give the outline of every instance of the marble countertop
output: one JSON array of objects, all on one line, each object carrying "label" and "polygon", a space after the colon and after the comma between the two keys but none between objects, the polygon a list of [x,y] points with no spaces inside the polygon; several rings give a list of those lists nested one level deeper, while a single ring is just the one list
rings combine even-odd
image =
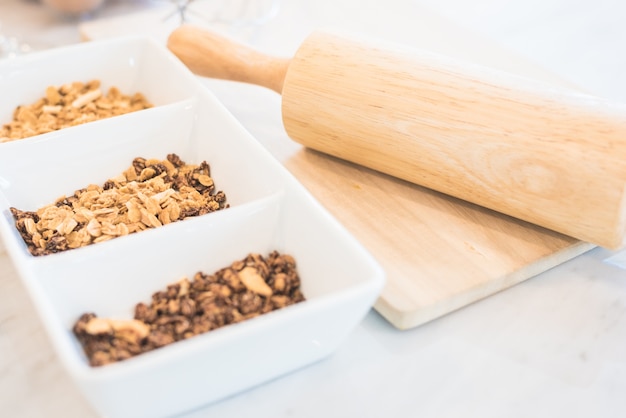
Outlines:
[{"label": "marble countertop", "polygon": [[[205,408],[186,414],[185,418],[244,416],[269,417],[385,417],[623,417],[626,413],[626,265],[626,253],[597,248],[518,285],[431,322],[409,331],[398,331],[372,310],[332,357],[291,374]],[[626,4],[618,0],[406,0],[385,2],[340,0],[311,2],[283,0],[282,12],[292,13],[293,37],[276,39],[270,24],[246,35],[261,46],[278,45],[276,52],[289,52],[297,45],[303,32],[312,25],[359,27],[402,41],[409,32],[388,26],[396,19],[406,28],[410,27],[411,14],[425,9],[553,72],[557,76],[591,93],[626,103],[626,55],[621,53],[626,40]],[[88,418],[97,416],[83,398],[61,366],[9,259],[0,247],[0,415],[15,418]],[[0,31],[16,36],[36,50],[80,42],[79,24],[162,6],[158,1],[109,0],[104,8],[91,15],[75,19],[52,12],[34,0],[3,0],[0,4]],[[271,131],[280,128],[280,117],[259,124],[252,109],[261,103],[276,108],[280,99],[263,91],[254,93],[254,103],[240,103],[228,86],[214,84],[216,93],[239,120],[275,154],[288,153],[289,148],[271,141]]]}]

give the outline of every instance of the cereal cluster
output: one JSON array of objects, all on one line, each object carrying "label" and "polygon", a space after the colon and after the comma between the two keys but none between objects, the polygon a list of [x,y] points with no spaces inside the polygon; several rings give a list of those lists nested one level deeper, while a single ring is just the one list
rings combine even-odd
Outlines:
[{"label": "cereal cluster", "polygon": [[300,288],[301,283],[296,268],[296,262],[292,256],[273,251],[266,257],[256,254],[251,254],[210,275],[198,272],[191,281],[185,277],[164,290],[153,293],[151,303],[137,303],[133,320],[99,318],[94,313],[85,313],[76,321],[73,330],[92,366],[101,366],[119,361],[231,324],[255,317],[305,300]]},{"label": "cereal cluster", "polygon": [[136,93],[131,96],[122,94],[117,87],[111,87],[106,94],[102,93],[100,80],[93,80],[87,83],[77,82],[65,84],[59,87],[50,86],[46,89],[45,96],[30,105],[20,105],[13,111],[13,121],[0,127],[0,143],[17,140],[101,119],[132,112],[152,107],[151,103],[140,93]]},{"label": "cereal cluster", "polygon": [[24,211],[11,207],[11,212],[16,220],[15,225],[32,255],[39,256],[81,247],[150,228],[154,228],[193,216],[197,216],[227,208],[225,192],[216,190],[209,166],[204,160],[200,165],[187,164],[175,154],[169,154],[166,160],[135,158],[130,167],[117,177],[108,180],[101,186],[92,184],[76,191],[71,197],[61,196],[55,203],[43,207],[34,212]]}]

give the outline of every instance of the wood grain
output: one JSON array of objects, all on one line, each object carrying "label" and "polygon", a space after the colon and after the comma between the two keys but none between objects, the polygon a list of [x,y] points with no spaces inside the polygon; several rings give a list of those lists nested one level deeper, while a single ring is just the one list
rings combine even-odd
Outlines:
[{"label": "wood grain", "polygon": [[593,248],[592,244],[586,243],[473,204],[312,150],[303,149],[285,162],[286,166],[333,215],[365,245],[380,262],[387,273],[388,281],[374,308],[398,329],[412,328],[434,319],[514,285]]},{"label": "wood grain", "polygon": [[626,163],[626,107],[576,92],[425,51],[367,39],[318,31],[309,36],[298,50],[289,66],[283,87],[282,112],[286,131],[292,139],[306,146],[329,154],[559,232],[612,249],[622,247],[626,231]]},{"label": "wood grain", "polygon": [[168,36],[167,47],[178,56],[192,72],[201,76],[250,83],[269,88],[281,94],[286,71],[291,60],[283,58],[273,57],[261,53],[223,35],[218,36],[212,32],[190,25],[184,25],[174,31]]}]

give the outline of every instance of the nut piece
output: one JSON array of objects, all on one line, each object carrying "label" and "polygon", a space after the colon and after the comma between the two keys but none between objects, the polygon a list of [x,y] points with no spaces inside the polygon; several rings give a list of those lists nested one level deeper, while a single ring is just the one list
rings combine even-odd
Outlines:
[{"label": "nut piece", "polygon": [[128,341],[137,343],[147,337],[150,332],[150,327],[143,322],[138,320],[108,320],[111,326],[116,335],[116,337],[124,339]]},{"label": "nut piece", "polygon": [[246,267],[238,273],[239,277],[248,290],[260,295],[265,296],[271,296],[273,292],[272,291],[271,287],[269,287],[263,278],[258,272],[256,268],[252,267]]},{"label": "nut piece", "polygon": [[90,91],[79,96],[72,102],[71,106],[75,108],[80,108],[102,96],[102,93],[100,89],[97,89]]},{"label": "nut piece", "polygon": [[85,326],[85,332],[91,335],[108,334],[112,332],[113,330],[112,326],[111,321],[107,319],[94,318],[89,320]]}]

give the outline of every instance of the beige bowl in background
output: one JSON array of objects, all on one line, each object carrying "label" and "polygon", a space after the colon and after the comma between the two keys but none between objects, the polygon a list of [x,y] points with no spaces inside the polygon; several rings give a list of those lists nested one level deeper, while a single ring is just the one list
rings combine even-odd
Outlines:
[{"label": "beige bowl in background", "polygon": [[41,0],[43,4],[55,9],[64,13],[75,14],[80,14],[92,11],[94,10],[103,4],[105,0]]}]

